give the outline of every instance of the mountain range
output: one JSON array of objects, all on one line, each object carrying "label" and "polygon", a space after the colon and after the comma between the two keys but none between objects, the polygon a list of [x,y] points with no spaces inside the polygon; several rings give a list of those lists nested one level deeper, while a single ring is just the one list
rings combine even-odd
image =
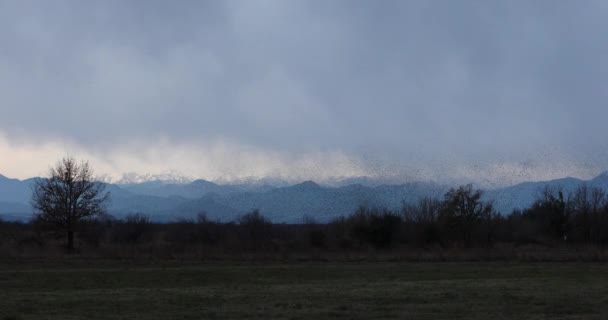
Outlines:
[{"label": "mountain range", "polygon": [[[203,180],[187,182],[163,181],[159,180],[116,184],[106,183],[106,190],[111,192],[112,199],[108,207],[108,213],[119,218],[131,213],[143,213],[158,221],[171,221],[194,218],[200,212],[206,212],[209,218],[220,221],[230,221],[255,208],[274,222],[295,223],[302,222],[304,217],[312,218],[320,222],[325,222],[341,215],[347,215],[355,211],[360,205],[398,209],[404,203],[412,203],[423,197],[442,197],[451,186],[429,182],[413,182],[396,185],[375,184],[371,179],[362,179],[351,180],[359,183],[345,183],[335,186],[325,186],[309,181],[291,185],[250,182],[245,182],[238,184],[219,184]],[[608,173],[604,173],[590,180],[567,178],[548,181],[526,182],[508,187],[486,190],[483,199],[493,201],[497,210],[502,213],[510,213],[513,209],[528,207],[545,186],[560,187],[567,193],[583,184],[608,190]],[[0,175],[0,218],[8,220],[27,220],[33,212],[29,203],[31,195],[31,186],[35,178],[23,180],[13,179]]]}]

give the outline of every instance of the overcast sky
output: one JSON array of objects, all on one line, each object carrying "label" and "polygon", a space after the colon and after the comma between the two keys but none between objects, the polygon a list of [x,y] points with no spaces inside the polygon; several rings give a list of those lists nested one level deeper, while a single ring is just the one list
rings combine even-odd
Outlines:
[{"label": "overcast sky", "polygon": [[608,5],[607,1],[514,1],[385,0],[233,1],[54,1],[0,0],[0,173],[21,179],[42,173],[64,153],[91,160],[98,174],[118,177],[125,172],[152,173],[176,172],[196,178],[227,180],[251,177],[278,177],[299,180],[366,175],[401,180],[469,181],[497,184],[571,176],[588,178],[608,169]]}]

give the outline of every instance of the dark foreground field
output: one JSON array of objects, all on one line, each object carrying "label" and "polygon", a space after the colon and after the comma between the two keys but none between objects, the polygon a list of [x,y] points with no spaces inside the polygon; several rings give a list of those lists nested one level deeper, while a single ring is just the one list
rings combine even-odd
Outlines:
[{"label": "dark foreground field", "polygon": [[159,264],[137,264],[130,262],[71,261],[57,262],[4,262],[0,266],[0,319],[301,319],[538,319],[608,319],[608,265],[588,263],[338,263],[265,264],[214,263],[186,264],[171,263]]}]

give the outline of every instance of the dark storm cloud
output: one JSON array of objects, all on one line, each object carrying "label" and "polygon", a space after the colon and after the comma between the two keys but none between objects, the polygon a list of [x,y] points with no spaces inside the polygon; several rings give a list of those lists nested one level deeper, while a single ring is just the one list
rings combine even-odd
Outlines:
[{"label": "dark storm cloud", "polygon": [[607,143],[602,134],[607,116],[608,44],[603,39],[608,27],[608,5],[600,1],[240,1],[34,1],[0,1],[0,130],[12,141],[36,142],[48,139],[71,142],[89,149],[112,149],[130,142],[152,145],[160,138],[195,145],[202,142],[222,141],[285,153],[340,150],[382,171],[417,170],[417,163],[444,168],[465,164],[490,170],[506,163],[527,170],[543,167],[542,162],[559,163],[552,171],[575,165],[593,171],[608,168]]}]

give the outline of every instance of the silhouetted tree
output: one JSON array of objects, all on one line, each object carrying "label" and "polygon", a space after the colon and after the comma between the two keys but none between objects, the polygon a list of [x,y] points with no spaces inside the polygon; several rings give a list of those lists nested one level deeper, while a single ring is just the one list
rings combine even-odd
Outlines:
[{"label": "silhouetted tree", "polygon": [[[494,215],[494,210],[492,204],[481,201],[482,191],[473,189],[473,185],[469,184],[456,188],[452,188],[445,194],[442,208],[440,214],[440,219],[444,221],[446,227],[454,230],[458,232],[461,240],[468,244],[472,241],[473,229],[477,226],[482,219],[488,219]],[[443,230],[445,234],[450,230]]]},{"label": "silhouetted tree", "polygon": [[592,218],[593,210],[591,202],[591,192],[590,188],[586,185],[582,185],[574,191],[571,203],[570,208],[575,216],[575,223],[576,229],[580,232],[582,240],[586,242],[590,241],[591,237],[591,222]]},{"label": "silhouetted tree", "polygon": [[539,194],[531,207],[524,212],[525,217],[534,221],[539,224],[541,231],[546,235],[554,239],[562,239],[566,240],[570,225],[570,213],[568,209],[569,201],[564,196],[563,191],[559,188],[553,188],[546,186]]},{"label": "silhouetted tree", "polygon": [[386,248],[390,247],[398,234],[402,220],[400,215],[389,210],[375,209],[371,209],[365,206],[360,206],[353,215],[347,218],[346,222],[350,227],[350,236],[358,241],[359,247],[366,242],[378,248]]},{"label": "silhouetted tree", "polygon": [[258,209],[256,209],[240,217],[238,220],[239,225],[243,228],[244,233],[243,235],[247,237],[250,245],[254,250],[259,248],[265,240],[271,236],[270,234],[272,225],[271,221],[262,215]]},{"label": "silhouetted tree", "polygon": [[402,213],[404,217],[405,221],[423,224],[427,223],[431,223],[436,221],[442,205],[441,200],[429,197],[425,197],[418,200],[416,204],[412,205],[404,202],[402,206]]},{"label": "silhouetted tree", "polygon": [[101,215],[105,212],[105,204],[110,200],[110,192],[104,192],[105,185],[94,180],[92,170],[87,162],[83,161],[79,163],[71,157],[65,157],[49,170],[49,178],[38,178],[33,185],[32,207],[36,210],[36,218],[66,234],[67,240],[67,248],[70,253],[74,248],[74,233],[82,220]]},{"label": "silhouetted tree", "polygon": [[605,191],[596,187],[589,187],[584,184],[576,189],[572,195],[569,208],[573,216],[574,226],[581,240],[585,242],[598,241],[601,232],[603,209],[606,205],[607,201]]},{"label": "silhouetted tree", "polygon": [[442,202],[438,199],[429,197],[425,197],[420,199],[414,204],[403,203],[402,208],[402,213],[406,227],[406,234],[412,240],[423,243],[431,243],[440,241],[437,221],[442,207]]},{"label": "silhouetted tree", "polygon": [[402,221],[401,216],[388,210],[377,211],[376,209],[369,217],[369,240],[372,245],[379,248],[387,248],[391,247],[397,235]]},{"label": "silhouetted tree", "polygon": [[141,213],[136,213],[127,215],[124,224],[126,231],[126,240],[130,243],[136,243],[140,241],[144,236],[149,231],[151,222],[150,223],[150,218],[148,215]]}]

